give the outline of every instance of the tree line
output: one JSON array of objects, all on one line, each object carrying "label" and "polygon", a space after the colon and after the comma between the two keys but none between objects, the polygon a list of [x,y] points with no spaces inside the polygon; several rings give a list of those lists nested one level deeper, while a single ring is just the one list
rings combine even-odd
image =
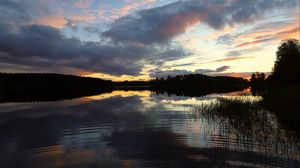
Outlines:
[{"label": "tree line", "polygon": [[113,87],[112,86],[112,82],[100,79],[94,78],[83,77],[71,75],[56,74],[46,73],[0,73],[0,102],[23,102],[46,101],[55,101],[60,100],[69,99],[98,94],[111,91]]},{"label": "tree line", "polygon": [[83,77],[73,75],[69,75],[49,73],[0,73],[0,86],[8,89],[11,88],[20,88],[18,89],[27,88],[44,88],[46,89],[57,88],[61,87],[65,89],[68,88],[73,88],[86,87],[92,89],[106,89],[111,88],[112,84],[112,81],[105,80],[97,78]]},{"label": "tree line", "polygon": [[163,93],[187,96],[201,96],[215,92],[222,93],[246,89],[244,88],[248,87],[247,79],[221,76],[209,76],[201,74],[179,75],[173,77],[169,76],[165,78],[158,78],[147,81],[132,81],[114,82],[109,80],[105,80],[97,78],[83,77],[71,75],[44,73],[0,73],[0,102],[31,101],[44,101],[68,99],[73,98],[109,92],[115,89],[128,90],[142,90],[147,89],[159,94]]}]

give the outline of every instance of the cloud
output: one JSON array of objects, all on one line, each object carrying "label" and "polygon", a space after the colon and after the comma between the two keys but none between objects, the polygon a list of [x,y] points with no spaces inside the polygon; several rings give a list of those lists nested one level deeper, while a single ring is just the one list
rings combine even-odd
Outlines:
[{"label": "cloud", "polygon": [[147,7],[152,4],[156,2],[156,0],[142,0],[144,1],[136,0],[126,0],[124,6],[117,8],[109,4],[104,3],[102,4],[101,5],[100,9],[97,10],[97,16],[101,19],[106,21],[113,20],[123,17],[129,14],[130,13],[132,13],[139,9],[141,9]]},{"label": "cloud", "polygon": [[[182,57],[185,52],[180,48],[174,48],[167,46],[141,46],[134,44],[114,44],[102,42],[83,42],[76,38],[67,38],[59,28],[66,26],[69,21],[76,22],[88,21],[93,18],[82,16],[67,18],[54,13],[47,10],[47,1],[41,1],[29,0],[25,1],[17,0],[14,1],[4,0],[0,2],[0,49],[1,71],[30,72],[34,71],[67,73],[68,72],[78,74],[82,72],[100,72],[115,75],[139,75],[144,65],[137,63],[142,61],[145,63],[176,59]],[[83,7],[88,6],[82,1],[76,6]]]},{"label": "cloud", "polygon": [[226,35],[219,36],[217,39],[217,44],[224,44],[229,45],[233,44],[234,40],[234,37],[230,34],[224,34]]},{"label": "cloud", "polygon": [[50,13],[45,6],[48,6],[40,1],[30,0],[22,1],[24,0],[13,0],[15,1],[9,0],[1,0],[0,3],[0,21],[7,24],[12,25],[28,24],[39,17],[43,17],[49,15]]},{"label": "cloud", "polygon": [[103,33],[104,36],[108,37],[117,42],[131,42],[147,44],[165,42],[186,31],[186,29],[198,23],[202,22],[214,29],[221,29],[228,25],[249,23],[262,17],[268,11],[275,9],[287,9],[293,7],[297,4],[297,0],[284,1],[278,0],[251,0],[247,1],[243,0],[227,0],[205,1],[190,0],[188,1],[179,1],[160,7],[140,11],[136,13],[118,19],[111,25],[110,29]]},{"label": "cloud", "polygon": [[[95,9],[91,8],[95,1],[62,2],[64,5],[57,5],[57,0],[45,1],[47,0],[0,0],[0,50],[1,70],[39,71],[62,72],[62,73],[69,72],[75,73],[82,72],[97,72],[118,75],[124,74],[129,75],[140,75],[144,66],[149,64],[159,67],[164,67],[164,62],[169,61],[177,60],[192,54],[180,46],[176,46],[168,42],[178,35],[183,33],[190,27],[198,23],[205,24],[216,30],[220,30],[226,26],[230,25],[249,23],[263,17],[264,13],[274,9],[289,9],[295,5],[296,0],[285,1],[277,0],[221,0],[205,1],[192,0],[180,1],[149,9],[145,9],[126,15],[129,11],[143,8],[143,5],[151,3],[155,1],[151,0],[142,2],[138,1],[131,1],[117,12],[123,13],[107,29],[106,25],[96,28],[94,26],[102,24],[92,24],[89,22],[97,22],[98,16],[94,17],[85,11],[90,11],[95,14]],[[72,23],[84,23],[78,26],[86,31],[96,34],[102,34],[99,41],[88,42],[82,41],[77,38],[67,38],[64,33],[70,33],[68,29],[60,30],[62,28],[68,27]],[[212,73],[220,71],[225,71],[227,67],[214,70],[206,69],[199,69],[195,72],[204,73]],[[221,42],[230,44],[234,37],[228,35],[218,39]],[[230,54],[241,55],[247,51],[235,50]],[[247,46],[255,43],[255,41],[242,44],[239,47]],[[70,13],[63,11],[67,8],[61,7],[70,5]],[[256,43],[261,42],[258,40],[273,38],[273,36],[269,36],[264,38],[258,38]],[[218,62],[234,60],[232,58],[227,58]],[[234,59],[246,59],[246,57],[240,57]],[[184,70],[177,73],[187,73]],[[106,29],[103,33],[99,31]],[[92,25],[86,25],[88,23]]]},{"label": "cloud", "polygon": [[[249,33],[253,36],[247,35],[253,39],[236,45],[234,46],[234,50],[232,50],[226,53],[226,57],[238,57],[238,59],[250,58],[248,57],[239,57],[250,53],[253,55],[253,51],[254,52],[262,50],[264,45],[279,43],[279,41],[283,39],[294,38],[300,35],[299,34],[300,27],[295,27],[294,24],[291,25],[288,25],[284,28],[280,30],[274,31],[276,32],[267,32],[261,31],[263,32],[259,32]],[[217,60],[223,62],[224,60],[229,61],[234,60],[230,58],[226,58],[227,59]]]},{"label": "cloud", "polygon": [[[99,72],[114,75],[140,75],[144,66],[147,64],[161,65],[166,61],[176,60],[185,56],[189,53],[179,46],[174,47],[168,44],[162,45],[144,45],[133,43],[111,43],[106,39],[102,37],[100,42],[85,42],[75,38],[67,38],[60,29],[72,22],[88,22],[93,18],[76,15],[64,16],[63,13],[54,13],[58,10],[55,7],[51,6],[53,1],[42,1],[30,0],[24,1],[18,0],[12,1],[4,0],[0,2],[0,50],[1,70],[6,71],[11,70],[29,72],[38,71],[57,72],[64,73],[69,72],[77,74],[84,72]],[[91,1],[88,3],[81,1],[75,5],[79,8],[88,7]],[[94,32],[100,30],[87,28],[89,31]],[[51,8],[51,12],[46,9],[47,4]],[[144,3],[150,3],[153,1],[150,0]]]},{"label": "cloud", "polygon": [[[234,38],[240,38],[245,42],[235,45],[235,48],[246,48],[250,46],[253,47],[258,47],[262,46],[262,44],[274,43],[274,42],[278,43],[279,41],[283,39],[294,38],[298,36],[300,32],[300,28],[297,20],[293,20],[293,22],[290,22],[290,20],[288,21],[283,21],[271,22],[270,25],[266,25],[266,23],[262,24],[258,24],[258,26],[255,26],[251,29],[242,33],[235,35]],[[246,51],[251,49],[239,49],[237,50],[242,50]],[[242,39],[247,39],[245,40]]]},{"label": "cloud", "polygon": [[214,71],[217,72],[223,72],[229,69],[231,67],[229,66],[223,66],[218,68]]},{"label": "cloud", "polygon": [[283,39],[290,36],[296,33],[300,33],[300,27],[293,27],[293,28],[285,30],[280,31],[272,34],[268,34],[259,36],[256,36],[255,39],[265,39],[269,38],[276,39],[281,39],[279,38]]},{"label": "cloud", "polygon": [[269,38],[259,39],[261,40],[256,40],[252,41],[239,44],[234,47],[237,48],[251,46],[267,42],[274,40],[274,38],[272,37],[267,37]]},{"label": "cloud", "polygon": [[67,19],[63,16],[44,16],[46,17],[42,17],[38,19],[37,24],[46,25],[51,26],[57,28],[62,28],[66,26],[68,22]]},{"label": "cloud", "polygon": [[159,69],[154,70],[150,73],[150,77],[161,77],[174,76],[179,75],[196,74],[207,74],[214,75],[212,74],[223,72],[231,68],[229,67],[231,66],[223,66],[214,70],[210,69],[197,69],[193,71],[183,70],[179,69],[175,70],[164,70],[166,71],[158,70]]},{"label": "cloud", "polygon": [[126,5],[121,8],[122,9],[117,10],[117,12],[119,16],[123,16],[127,14],[131,11],[143,6],[147,5],[148,4],[154,3],[157,0],[147,0],[139,1],[133,0],[135,1],[129,1]]},{"label": "cloud", "polygon": [[246,56],[242,57],[232,57],[221,59],[219,59],[212,62],[223,62],[234,61],[244,59],[252,59],[255,57],[251,56]]},{"label": "cloud", "polygon": [[255,52],[260,51],[264,48],[261,47],[251,47],[253,48],[242,49],[238,49],[232,50],[226,53],[226,56],[229,57],[235,57],[239,56],[244,55]]},{"label": "cloud", "polygon": [[77,8],[81,9],[85,10],[83,9],[88,9],[91,4],[93,1],[94,0],[78,0],[74,2],[73,6]]},{"label": "cloud", "polygon": [[[71,68],[94,72],[98,71],[111,74],[118,75],[124,74],[131,75],[139,75],[143,66],[142,64],[138,64],[136,63],[143,60],[150,62],[157,59],[161,61],[170,59],[171,60],[183,56],[184,52],[177,48],[173,49],[169,47],[163,46],[159,47],[145,46],[140,46],[131,44],[125,45],[118,45],[104,44],[100,42],[83,42],[75,38],[67,38],[57,29],[52,27],[39,25],[31,25],[27,26],[20,26],[17,32],[11,31],[8,26],[5,31],[3,26],[0,27],[4,30],[0,32],[0,58],[3,63],[15,64],[16,66],[20,65],[24,65],[37,68],[35,70],[44,69],[50,67],[49,69],[55,70]],[[147,56],[152,55],[151,58]]]},{"label": "cloud", "polygon": [[72,23],[89,23],[95,20],[96,18],[95,16],[91,15],[70,15],[72,16],[68,17],[68,20]]},{"label": "cloud", "polygon": [[6,0],[2,0],[4,1],[0,1],[0,20],[8,24],[13,22],[16,21],[20,22],[24,22],[24,20],[28,20],[29,17],[26,10],[19,4],[15,2]]}]

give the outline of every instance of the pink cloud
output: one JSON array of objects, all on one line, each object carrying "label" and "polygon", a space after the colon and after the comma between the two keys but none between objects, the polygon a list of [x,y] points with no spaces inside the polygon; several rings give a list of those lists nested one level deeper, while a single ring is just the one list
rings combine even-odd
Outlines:
[{"label": "pink cloud", "polygon": [[142,6],[153,3],[157,0],[145,0],[143,1],[132,1],[120,9],[119,12],[120,15],[123,16],[127,14],[131,11],[136,9]]},{"label": "pink cloud", "polygon": [[272,34],[263,35],[255,37],[255,39],[270,38],[268,37],[281,38],[292,37],[295,33],[299,33],[300,27],[295,27],[287,30],[283,30]]},{"label": "pink cloud", "polygon": [[294,38],[298,36],[296,35],[300,36],[299,32],[300,28],[300,27],[292,27],[291,29],[289,25],[288,28],[284,30],[280,30],[274,33],[259,33],[262,35],[255,36],[253,41],[246,42],[236,45],[235,48],[245,47],[250,46],[256,45],[271,41],[277,40],[281,40],[289,38]]},{"label": "pink cloud", "polygon": [[142,1],[134,0],[129,0],[131,1],[126,1],[126,3],[123,7],[119,8],[115,8],[109,5],[104,5],[103,7],[98,10],[98,17],[105,20],[116,19],[126,15],[130,13],[130,12],[135,10],[146,5],[148,5],[156,2],[156,0],[146,0]]},{"label": "pink cloud", "polygon": [[216,60],[213,62],[221,62],[234,61],[244,59],[252,59],[255,57],[251,56],[245,56],[243,57],[232,57],[221,59]]},{"label": "pink cloud", "polygon": [[257,40],[252,41],[239,44],[234,47],[237,48],[249,46],[255,45],[270,41],[274,40],[274,38],[267,38],[263,39]]},{"label": "pink cloud", "polygon": [[180,34],[186,31],[187,28],[196,24],[200,22],[200,19],[198,18],[204,18],[208,16],[204,14],[206,13],[198,13],[194,12],[196,13],[190,13],[185,15],[181,15],[179,14],[171,17],[160,27],[159,32],[160,35],[166,38],[170,38],[178,34]]},{"label": "pink cloud", "polygon": [[37,24],[45,25],[57,28],[61,28],[65,27],[68,22],[64,16],[44,16],[46,17],[42,17],[37,20]]},{"label": "pink cloud", "polygon": [[[271,11],[275,9],[281,10],[285,10],[295,4],[292,3],[270,2],[271,6],[265,9],[265,4],[261,1],[256,1],[252,4],[245,1],[228,1],[228,3],[219,3],[216,1],[207,1],[196,2],[198,1],[177,1],[160,7],[143,10],[134,14],[123,17],[118,20],[112,25],[110,29],[103,33],[104,35],[111,38],[116,41],[127,41],[148,43],[163,42],[171,39],[180,34],[184,33],[186,29],[198,23],[203,23],[216,30],[222,30],[227,27],[249,23],[259,20],[263,17],[267,10]],[[129,10],[136,7],[127,6],[122,9],[113,12],[117,14],[122,15],[127,14]],[[241,47],[251,45],[251,43],[245,43],[236,47]],[[254,43],[260,43],[262,40],[253,42]],[[254,5],[257,8],[253,8]],[[268,41],[265,38],[264,41]]]},{"label": "pink cloud", "polygon": [[93,15],[73,15],[68,18],[69,19],[74,22],[83,22],[88,23],[93,21],[97,18]]},{"label": "pink cloud", "polygon": [[81,9],[88,9],[91,4],[93,1],[94,0],[79,0],[77,1],[73,4],[73,5],[78,8]]}]

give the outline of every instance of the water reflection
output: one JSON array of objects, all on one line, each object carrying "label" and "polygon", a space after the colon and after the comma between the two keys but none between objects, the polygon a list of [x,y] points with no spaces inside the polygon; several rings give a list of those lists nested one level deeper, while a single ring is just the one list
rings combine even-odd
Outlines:
[{"label": "water reflection", "polygon": [[[152,93],[148,91],[114,91],[107,94],[57,102],[0,104],[0,167],[146,167],[264,167],[293,167],[300,166],[300,158],[299,139],[293,132],[282,128],[275,115],[259,105],[260,97],[253,97],[245,93],[215,94],[200,97],[170,96]],[[220,105],[216,107],[215,103],[223,101],[228,104],[228,98],[238,102],[236,106]],[[239,106],[238,99],[246,100]]]},{"label": "water reflection", "polygon": [[149,90],[134,91],[130,90],[127,91],[123,90],[115,90],[109,93],[105,93],[97,95],[91,96],[89,96],[81,98],[82,101],[86,101],[101,100],[108,99],[114,97],[131,97],[135,96],[144,97],[149,97],[151,95],[151,91]]}]

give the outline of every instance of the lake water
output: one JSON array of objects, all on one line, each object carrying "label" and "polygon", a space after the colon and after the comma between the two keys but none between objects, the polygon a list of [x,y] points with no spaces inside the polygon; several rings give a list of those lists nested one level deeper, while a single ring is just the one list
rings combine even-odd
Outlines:
[{"label": "lake water", "polygon": [[99,95],[69,100],[51,102],[19,103],[0,103],[0,168],[13,167],[26,167],[30,168],[39,167],[59,168],[64,167],[107,167],[111,168],[118,167],[130,168],[139,167],[300,167],[300,145],[299,137],[293,132],[282,127],[276,116],[264,108],[256,107],[245,114],[241,111],[237,111],[233,117],[225,112],[231,108],[223,108],[222,114],[214,105],[223,99],[242,100],[252,105],[260,101],[261,97],[251,95],[248,90],[223,94],[213,94],[201,97],[193,97],[175,96],[163,94],[156,94],[149,91],[116,91]]}]

